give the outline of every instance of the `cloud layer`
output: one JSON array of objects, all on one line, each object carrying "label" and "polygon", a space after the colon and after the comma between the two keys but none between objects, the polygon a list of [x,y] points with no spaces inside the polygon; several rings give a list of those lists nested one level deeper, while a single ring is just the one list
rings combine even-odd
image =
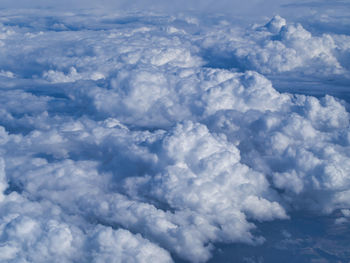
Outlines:
[{"label": "cloud layer", "polygon": [[265,233],[258,228],[259,223],[289,220],[291,213],[302,211],[318,214],[328,214],[342,208],[342,215],[337,223],[347,223],[350,204],[350,142],[349,115],[345,102],[328,95],[319,99],[310,96],[279,92],[272,85],[269,76],[287,77],[294,76],[321,81],[326,78],[349,79],[349,66],[343,58],[350,54],[349,35],[314,35],[300,25],[276,16],[266,23],[245,28],[235,25],[220,17],[206,18],[186,15],[168,16],[138,14],[128,15],[102,15],[59,13],[23,11],[25,15],[13,16],[12,11],[4,11],[0,28],[0,126],[0,261],[11,262],[171,262],[177,258],[193,262],[204,262],[210,259],[216,243],[241,243],[260,246],[265,240]]}]

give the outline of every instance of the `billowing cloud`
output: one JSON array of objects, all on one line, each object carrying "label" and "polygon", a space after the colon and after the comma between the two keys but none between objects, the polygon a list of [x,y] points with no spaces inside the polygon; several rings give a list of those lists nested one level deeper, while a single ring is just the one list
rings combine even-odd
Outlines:
[{"label": "billowing cloud", "polygon": [[12,11],[5,10],[1,22],[0,45],[0,261],[11,262],[107,262],[170,262],[179,259],[195,262],[206,262],[211,258],[217,243],[237,243],[258,246],[264,243],[269,233],[259,226],[293,220],[292,215],[301,211],[318,215],[342,211],[335,225],[345,224],[349,221],[350,197],[350,151],[349,113],[346,102],[328,95],[321,98],[294,94],[293,81],[288,85],[289,94],[277,91],[269,78],[299,78],[321,82],[333,77],[347,83],[350,68],[343,58],[349,54],[348,36],[332,34],[315,35],[300,25],[276,15],[262,24],[244,27],[220,16],[178,14],[171,17],[147,13],[125,14],[69,13],[44,10],[40,13],[28,10],[14,16]]}]

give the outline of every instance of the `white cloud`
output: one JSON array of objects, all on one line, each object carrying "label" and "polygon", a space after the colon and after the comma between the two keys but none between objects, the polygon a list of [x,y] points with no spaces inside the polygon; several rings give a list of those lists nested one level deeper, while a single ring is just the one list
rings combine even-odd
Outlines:
[{"label": "white cloud", "polygon": [[[323,34],[319,36],[314,36],[300,24],[286,22],[286,20],[277,15],[263,26],[254,25],[252,29],[248,30],[242,34],[241,29],[220,28],[218,32],[212,32],[209,38],[205,40],[204,47],[215,50],[216,55],[231,53],[232,59],[236,59],[244,68],[254,69],[265,74],[275,74],[285,72],[301,72],[308,75],[313,75],[317,74],[330,75],[334,74],[338,75],[345,74],[347,65],[343,63],[342,57],[348,53],[348,49],[343,46],[343,41],[337,41],[337,38],[329,34]],[[219,46],[215,47],[218,42],[220,38]]]},{"label": "white cloud", "polygon": [[9,262],[72,262],[76,261],[99,262],[172,262],[171,256],[194,262],[204,262],[209,260],[217,242],[260,245],[268,233],[256,228],[262,221],[289,220],[289,214],[302,210],[307,212],[330,213],[337,209],[343,209],[338,224],[347,221],[350,206],[349,147],[350,143],[349,116],[345,103],[330,96],[321,98],[277,92],[268,78],[270,74],[285,77],[294,74],[322,82],[319,74],[347,79],[348,67],[341,58],[349,49],[346,36],[332,35],[315,36],[301,26],[276,16],[266,24],[245,28],[219,16],[211,17],[180,15],[168,17],[146,13],[105,15],[94,13],[64,13],[42,10],[43,14],[28,10],[15,16],[7,9],[2,16],[0,58],[1,92],[0,105],[0,259]]}]

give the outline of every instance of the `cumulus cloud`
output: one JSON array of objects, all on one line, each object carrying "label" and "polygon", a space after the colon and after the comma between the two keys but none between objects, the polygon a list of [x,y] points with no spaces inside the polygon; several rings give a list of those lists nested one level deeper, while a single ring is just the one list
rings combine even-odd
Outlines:
[{"label": "cumulus cloud", "polygon": [[[251,30],[248,30],[242,34],[241,29],[223,28],[219,28],[219,34],[214,32],[204,43],[204,47],[208,49],[214,49],[214,55],[219,56],[223,56],[231,53],[232,60],[236,60],[236,67],[247,69],[254,69],[265,74],[276,74],[286,72],[297,72],[308,75],[322,74],[323,75],[348,75],[348,66],[343,61],[342,57],[349,52],[347,47],[344,47],[343,41],[338,41],[338,36],[329,34],[323,34],[319,36],[315,36],[304,28],[301,24],[295,23],[290,23],[280,16],[276,15],[264,25],[254,25]],[[217,43],[217,39],[221,40],[218,48],[211,45]]]},{"label": "cumulus cloud", "polygon": [[161,262],[172,262],[171,258],[168,252],[138,235],[135,235],[126,230],[122,229],[115,230],[108,226],[92,224],[84,219],[68,215],[58,206],[48,201],[44,201],[38,202],[29,200],[16,193],[11,193],[0,203],[0,210],[2,214],[1,220],[0,243],[0,260],[4,262],[45,262],[49,261],[56,262],[72,262],[76,261],[93,262],[105,262],[106,260],[112,262],[150,262],[156,258]]},{"label": "cumulus cloud", "polygon": [[348,68],[341,58],[349,49],[346,36],[315,36],[298,24],[292,23],[277,15],[268,22],[248,28],[241,28],[220,17],[204,19],[183,14],[171,17],[141,13],[108,15],[55,13],[51,16],[24,11],[29,16],[12,16],[10,10],[2,21],[0,72],[1,87],[0,121],[0,259],[9,262],[76,262],[171,262],[177,258],[193,262],[205,262],[210,259],[217,243],[241,243],[260,246],[268,235],[260,227],[261,223],[270,224],[277,220],[290,220],[292,214],[300,211],[329,214],[340,208],[342,212],[338,224],[348,220],[350,204],[349,149],[350,142],[349,117],[345,102],[328,95],[322,98],[278,92],[267,77],[291,72],[319,80],[319,75],[347,77]]}]

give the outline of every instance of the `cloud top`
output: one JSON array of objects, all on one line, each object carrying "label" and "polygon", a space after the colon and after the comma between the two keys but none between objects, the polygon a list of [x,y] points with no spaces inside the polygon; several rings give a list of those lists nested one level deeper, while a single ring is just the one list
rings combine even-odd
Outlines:
[{"label": "cloud top", "polygon": [[[12,16],[10,11],[4,11],[0,29],[0,79],[1,83],[0,114],[0,260],[8,262],[76,262],[171,262],[176,258],[193,262],[205,262],[210,259],[217,243],[236,243],[260,246],[269,234],[261,225],[290,220],[294,213],[330,214],[340,209],[342,213],[336,225],[348,222],[350,205],[349,148],[350,143],[349,116],[346,102],[328,95],[320,98],[277,91],[269,78],[299,78],[321,82],[332,77],[347,82],[350,68],[341,58],[349,54],[348,36],[332,34],[314,35],[300,24],[275,16],[261,24],[243,27],[219,16],[213,18],[184,14],[169,17],[147,13],[104,15],[45,11],[41,14],[28,10],[26,16]],[[294,81],[289,81],[289,91],[294,93]]]}]

